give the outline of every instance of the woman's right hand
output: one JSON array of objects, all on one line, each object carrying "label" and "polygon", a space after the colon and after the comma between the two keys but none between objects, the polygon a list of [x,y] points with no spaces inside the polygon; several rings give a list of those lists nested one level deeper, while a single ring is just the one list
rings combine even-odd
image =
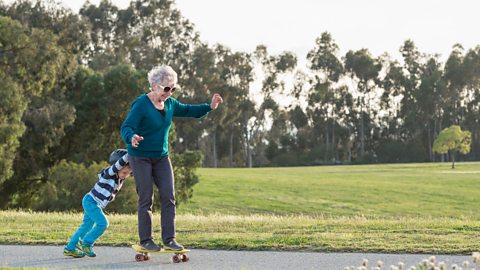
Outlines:
[{"label": "woman's right hand", "polygon": [[131,145],[136,148],[138,146],[139,142],[143,140],[144,139],[143,137],[136,134],[134,134],[131,141]]}]

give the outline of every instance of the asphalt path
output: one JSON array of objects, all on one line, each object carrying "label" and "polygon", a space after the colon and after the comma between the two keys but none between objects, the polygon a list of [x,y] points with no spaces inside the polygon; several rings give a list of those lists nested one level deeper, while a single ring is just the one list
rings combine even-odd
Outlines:
[{"label": "asphalt path", "polygon": [[[384,261],[384,269],[389,269],[389,265],[397,265],[400,261],[405,263],[405,269],[420,262],[424,259],[428,259],[432,255],[426,254],[387,254],[365,253],[332,253],[308,252],[248,251],[235,251],[195,249],[189,252],[190,261],[185,263],[171,263],[171,254],[153,254],[149,261],[135,262],[135,251],[128,247],[117,247],[95,246],[97,257],[93,258],[84,257],[79,259],[63,256],[63,246],[0,245],[0,267],[25,268],[72,269],[173,269],[178,270],[185,269],[305,269],[343,270],[347,266],[359,267],[364,258],[369,260],[369,269],[374,266],[378,260]],[[441,255],[435,255],[438,261],[443,261],[450,265],[455,263],[461,266],[464,261],[471,261],[471,256]]]}]

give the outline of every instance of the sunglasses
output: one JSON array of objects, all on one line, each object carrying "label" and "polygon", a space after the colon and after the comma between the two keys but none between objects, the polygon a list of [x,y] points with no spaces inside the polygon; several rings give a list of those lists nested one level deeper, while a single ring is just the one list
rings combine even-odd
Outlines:
[{"label": "sunglasses", "polygon": [[160,85],[157,85],[162,88],[163,88],[164,92],[169,92],[169,90],[172,94],[176,89],[176,87],[164,87]]}]

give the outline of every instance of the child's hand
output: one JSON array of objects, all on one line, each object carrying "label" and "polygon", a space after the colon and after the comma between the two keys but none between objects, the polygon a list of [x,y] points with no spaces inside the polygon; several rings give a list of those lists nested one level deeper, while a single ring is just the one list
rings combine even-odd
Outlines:
[{"label": "child's hand", "polygon": [[132,146],[136,148],[138,146],[139,142],[143,140],[144,139],[143,137],[136,134],[134,136],[133,134],[132,140],[131,142]]}]

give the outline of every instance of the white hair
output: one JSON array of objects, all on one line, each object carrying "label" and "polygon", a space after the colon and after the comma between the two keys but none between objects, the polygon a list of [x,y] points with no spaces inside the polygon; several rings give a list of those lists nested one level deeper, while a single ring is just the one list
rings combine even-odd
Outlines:
[{"label": "white hair", "polygon": [[148,73],[148,80],[151,86],[152,82],[153,83],[162,85],[162,83],[168,84],[177,83],[177,73],[171,67],[166,65],[161,65],[163,66],[157,66],[152,68]]}]

